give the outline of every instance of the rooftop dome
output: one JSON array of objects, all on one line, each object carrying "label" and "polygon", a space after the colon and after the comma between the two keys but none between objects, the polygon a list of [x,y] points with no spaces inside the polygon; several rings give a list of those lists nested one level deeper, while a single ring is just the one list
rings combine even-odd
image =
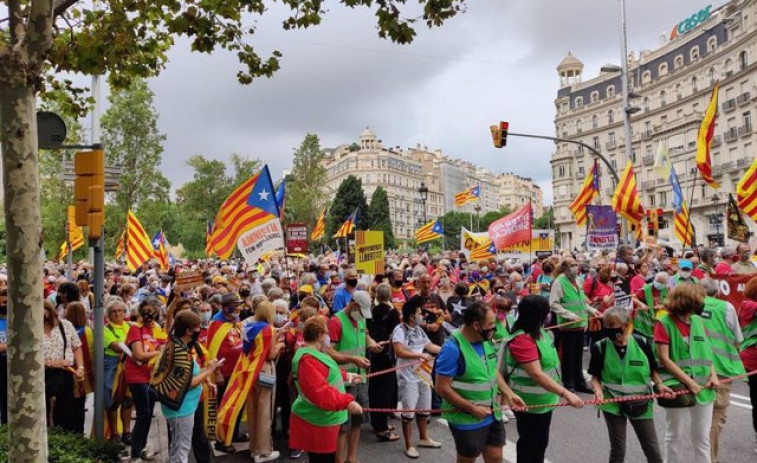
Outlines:
[{"label": "rooftop dome", "polygon": [[360,133],[360,138],[375,138],[375,135],[369,127],[366,127],[366,129]]},{"label": "rooftop dome", "polygon": [[558,64],[557,69],[560,72],[564,70],[573,69],[577,68],[580,70],[582,70],[584,66],[582,62],[575,57],[569,52],[567,56]]}]

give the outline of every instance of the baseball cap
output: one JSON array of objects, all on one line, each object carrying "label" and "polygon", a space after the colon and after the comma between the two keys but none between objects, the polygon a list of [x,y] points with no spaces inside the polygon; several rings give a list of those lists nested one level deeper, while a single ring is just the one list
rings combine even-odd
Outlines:
[{"label": "baseball cap", "polygon": [[233,293],[228,293],[222,296],[221,300],[221,304],[225,306],[230,305],[237,304],[241,304],[243,301],[237,293],[231,292]]},{"label": "baseball cap", "polygon": [[313,294],[313,288],[311,285],[307,285],[307,284],[298,288],[298,292],[309,294]]},{"label": "baseball cap", "polygon": [[684,269],[693,270],[693,265],[691,261],[689,260],[680,260],[679,263],[679,267],[680,269]]},{"label": "baseball cap", "polygon": [[364,318],[368,319],[372,318],[371,305],[371,298],[369,294],[365,291],[356,291],[352,296],[353,301],[359,304],[362,314]]}]

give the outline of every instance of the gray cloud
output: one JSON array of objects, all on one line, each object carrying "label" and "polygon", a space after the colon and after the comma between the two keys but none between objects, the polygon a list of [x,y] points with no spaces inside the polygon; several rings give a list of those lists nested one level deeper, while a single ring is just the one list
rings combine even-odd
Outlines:
[{"label": "gray cloud", "polygon": [[[559,85],[555,67],[569,50],[586,63],[585,78],[593,77],[604,62],[619,62],[619,2],[605,0],[531,1],[471,0],[467,12],[439,29],[428,30],[421,25],[415,44],[400,47],[377,37],[372,14],[364,9],[348,10],[331,1],[323,24],[311,30],[287,32],[280,30],[281,6],[276,3],[260,22],[253,43],[264,53],[276,48],[284,53],[281,70],[271,79],[261,79],[248,87],[236,83],[237,62],[232,54],[218,52],[210,56],[191,53],[182,41],[171,51],[169,68],[151,83],[160,120],[159,125],[168,138],[162,167],[176,187],[192,177],[184,161],[197,153],[224,160],[233,152],[258,157],[270,165],[275,177],[291,165],[291,152],[307,132],[318,133],[325,147],[354,142],[364,126],[370,125],[386,145],[414,146],[417,142],[456,157],[463,157],[497,172],[508,171],[533,178],[543,186],[546,198],[551,198],[549,158],[553,148],[552,143],[511,138],[505,151],[492,148],[487,126],[501,119],[510,120],[512,132],[553,134],[554,98]],[[692,4],[691,0],[628,1],[629,50],[656,47],[660,33],[706,4]]]}]

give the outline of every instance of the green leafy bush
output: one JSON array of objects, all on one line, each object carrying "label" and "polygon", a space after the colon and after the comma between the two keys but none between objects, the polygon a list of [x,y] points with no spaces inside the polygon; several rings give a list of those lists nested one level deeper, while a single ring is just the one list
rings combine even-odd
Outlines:
[{"label": "green leafy bush", "polygon": [[[50,428],[48,432],[48,446],[49,450],[48,463],[119,463],[119,454],[124,449],[122,445],[103,440],[93,440],[81,435],[69,433],[58,428]],[[8,441],[9,435],[7,426],[1,426],[0,431],[0,463],[8,463]]]}]

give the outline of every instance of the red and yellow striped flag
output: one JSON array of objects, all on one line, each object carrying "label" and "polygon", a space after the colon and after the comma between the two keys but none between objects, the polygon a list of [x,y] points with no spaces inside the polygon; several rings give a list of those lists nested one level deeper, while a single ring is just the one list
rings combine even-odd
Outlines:
[{"label": "red and yellow striped flag", "polygon": [[744,177],[739,182],[736,189],[737,195],[738,207],[757,222],[757,159],[756,157]]},{"label": "red and yellow striped flag", "polygon": [[312,241],[317,241],[321,239],[324,234],[325,230],[325,220],[326,208],[324,208],[319,216],[311,233],[310,237]]},{"label": "red and yellow striped flag", "polygon": [[333,237],[338,239],[343,238],[347,238],[353,231],[356,227],[357,221],[358,209],[356,208],[343,224],[337,231]]},{"label": "red and yellow striped flag", "polygon": [[599,178],[597,161],[595,160],[592,168],[586,177],[580,190],[578,195],[569,207],[575,218],[578,226],[583,226],[586,222],[587,217],[586,208],[599,193]]},{"label": "red and yellow striped flag", "polygon": [[132,211],[129,211],[127,217],[127,227],[125,243],[126,259],[127,265],[131,272],[135,272],[142,264],[154,256],[154,250],[150,238],[147,234],[139,221]]},{"label": "red and yellow striped flag", "polygon": [[685,201],[681,204],[680,213],[678,210],[674,214],[674,233],[677,239],[682,243],[684,247],[691,246],[694,234],[693,228]]},{"label": "red and yellow striped flag", "polygon": [[719,82],[715,83],[710,102],[707,108],[698,133],[696,162],[697,167],[705,181],[712,187],[716,189],[720,187],[719,183],[715,181],[712,175],[711,145],[715,130],[718,107],[718,100]]},{"label": "red and yellow striped flag", "polygon": [[125,239],[127,231],[126,229],[125,229],[120,236],[116,246],[115,255],[115,259],[118,260],[123,258],[124,257],[125,249]]},{"label": "red and yellow striped flag", "polygon": [[72,252],[84,245],[85,241],[82,228],[75,223],[75,206],[68,206],[67,210],[66,237],[65,241],[62,244],[60,249],[59,260],[62,261],[66,258],[70,247]]},{"label": "red and yellow striped flag", "polygon": [[214,251],[213,250],[212,238],[213,232],[213,224],[211,221],[207,221],[205,250],[206,257],[212,257]]},{"label": "red and yellow striped flag", "polygon": [[629,160],[617,186],[612,198],[611,203],[613,210],[627,219],[629,223],[636,226],[636,237],[643,236],[643,230],[641,230],[641,221],[645,213],[643,208],[637,191],[635,175],[632,162]]}]

